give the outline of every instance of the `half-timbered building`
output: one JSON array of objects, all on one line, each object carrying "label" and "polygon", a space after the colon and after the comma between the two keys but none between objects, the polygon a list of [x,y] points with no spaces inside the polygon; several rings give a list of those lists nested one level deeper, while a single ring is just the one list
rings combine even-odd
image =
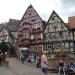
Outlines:
[{"label": "half-timbered building", "polygon": [[67,26],[55,11],[53,11],[47,23],[46,22],[46,27],[44,33],[44,39],[45,37],[44,45],[44,49],[49,51],[49,53],[57,54],[61,52],[68,53],[68,54],[72,54],[73,52],[73,45],[74,47],[73,41],[73,37],[72,33],[71,33],[69,28],[70,28],[68,24]]},{"label": "half-timbered building", "polygon": [[2,42],[2,41],[7,43],[11,43],[12,41],[11,37],[9,33],[9,30],[7,30],[7,23],[3,24],[1,24],[0,27],[1,28],[0,33],[0,42]]},{"label": "half-timbered building", "polygon": [[43,27],[44,23],[42,19],[40,17],[36,11],[31,4],[27,9],[20,22],[18,26],[18,33],[17,31],[18,35],[17,33],[18,37],[18,47],[24,47],[28,48],[32,51],[44,50],[43,49]]}]

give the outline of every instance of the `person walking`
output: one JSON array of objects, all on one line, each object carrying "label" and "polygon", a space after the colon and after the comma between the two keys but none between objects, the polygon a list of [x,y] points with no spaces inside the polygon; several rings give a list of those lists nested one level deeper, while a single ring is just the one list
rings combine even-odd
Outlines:
[{"label": "person walking", "polygon": [[41,67],[41,56],[39,56],[41,55],[37,56],[37,60],[36,65],[38,68]]},{"label": "person walking", "polygon": [[21,52],[20,57],[21,63],[25,64],[24,63],[24,56]]},{"label": "person walking", "polygon": [[48,63],[47,56],[48,52],[47,51],[43,51],[43,55],[41,57],[41,66],[43,74],[46,75],[48,74]]},{"label": "person walking", "polygon": [[8,67],[9,67],[9,56],[7,52],[5,52],[5,66]]},{"label": "person walking", "polygon": [[34,55],[33,53],[31,56],[31,63],[34,63],[35,62]]}]

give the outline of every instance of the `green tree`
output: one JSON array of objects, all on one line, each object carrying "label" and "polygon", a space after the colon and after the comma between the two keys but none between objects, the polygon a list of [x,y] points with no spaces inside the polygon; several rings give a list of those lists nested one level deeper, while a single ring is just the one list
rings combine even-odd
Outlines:
[{"label": "green tree", "polygon": [[0,45],[0,49],[3,53],[4,52],[8,51],[8,46],[5,42],[1,42]]}]

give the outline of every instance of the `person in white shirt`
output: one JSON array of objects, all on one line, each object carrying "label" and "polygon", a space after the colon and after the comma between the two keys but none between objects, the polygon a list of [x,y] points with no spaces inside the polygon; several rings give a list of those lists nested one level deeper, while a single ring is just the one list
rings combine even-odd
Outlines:
[{"label": "person in white shirt", "polygon": [[47,75],[48,71],[48,63],[47,56],[48,52],[47,51],[43,51],[43,55],[41,57],[41,67],[44,74],[45,75]]}]

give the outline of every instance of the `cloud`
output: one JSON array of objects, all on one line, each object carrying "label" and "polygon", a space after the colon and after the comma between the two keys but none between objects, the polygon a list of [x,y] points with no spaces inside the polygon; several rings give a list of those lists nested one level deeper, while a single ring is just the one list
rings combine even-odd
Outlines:
[{"label": "cloud", "polygon": [[69,7],[70,8],[74,6],[75,6],[75,0],[59,0],[63,3],[62,4],[65,8]]},{"label": "cloud", "polygon": [[34,8],[41,17],[42,19],[47,21],[51,14],[54,9],[62,19],[66,20],[68,16],[75,15],[75,10],[74,12],[75,8],[75,3],[74,5],[75,1],[75,0],[0,0],[0,10],[1,8],[0,13],[0,22],[6,21],[10,18],[17,19],[21,19],[27,8],[30,4],[32,4]]},{"label": "cloud", "polygon": [[75,0],[60,0],[60,5],[61,3],[60,8],[60,13],[65,22],[67,22],[69,16],[74,16],[75,14]]},{"label": "cloud", "polygon": [[59,12],[60,1],[58,0],[39,0],[41,1],[37,0],[38,1],[34,0],[30,0],[30,1],[34,8],[42,18],[43,19],[47,21],[53,10],[56,10],[54,11]]}]

